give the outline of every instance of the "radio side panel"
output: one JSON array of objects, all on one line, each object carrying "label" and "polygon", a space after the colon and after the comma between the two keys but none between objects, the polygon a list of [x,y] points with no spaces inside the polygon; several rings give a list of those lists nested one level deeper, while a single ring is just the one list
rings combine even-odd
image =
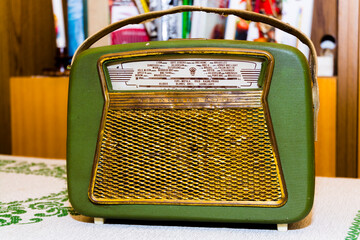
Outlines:
[{"label": "radio side panel", "polygon": [[[234,41],[212,40],[189,40],[185,41],[150,42],[150,44],[142,43],[104,47],[87,50],[78,57],[72,67],[70,79],[68,125],[68,139],[67,162],[69,196],[71,203],[75,210],[84,215],[97,217],[129,219],[195,221],[245,222],[264,223],[287,223],[299,220],[306,216],[312,207],[314,192],[314,150],[313,123],[310,76],[305,57],[296,49],[282,45]],[[116,52],[138,50],[152,48],[184,48],[187,47],[215,47],[265,50],[272,54],[275,60],[275,64],[268,97],[269,108],[279,152],[281,165],[288,194],[288,200],[284,206],[276,208],[249,207],[193,206],[165,205],[138,205],[134,204],[122,205],[110,205],[94,204],[89,200],[88,191],[103,109],[105,103],[97,66],[98,59],[105,54]]]}]

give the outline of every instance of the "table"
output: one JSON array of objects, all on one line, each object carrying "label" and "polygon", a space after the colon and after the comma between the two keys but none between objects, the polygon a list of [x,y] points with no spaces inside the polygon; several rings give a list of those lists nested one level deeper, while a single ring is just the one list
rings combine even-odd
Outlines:
[{"label": "table", "polygon": [[92,218],[77,214],[71,207],[68,201],[66,185],[66,161],[58,160],[0,155],[0,239],[10,240],[45,239],[86,239],[90,240],[109,239],[188,239],[245,239],[249,240],[258,239],[359,239],[360,229],[360,179],[330,178],[316,177],[316,192],[313,210],[306,218],[299,222],[289,225],[288,232],[278,232],[275,225],[222,224],[189,223],[151,222],[108,221],[102,225],[95,225]]}]

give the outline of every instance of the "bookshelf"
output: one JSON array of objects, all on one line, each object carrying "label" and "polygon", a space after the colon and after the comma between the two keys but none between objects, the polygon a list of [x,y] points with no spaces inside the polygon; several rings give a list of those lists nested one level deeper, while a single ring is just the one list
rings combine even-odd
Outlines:
[{"label": "bookshelf", "polygon": [[319,88],[320,108],[318,117],[317,136],[317,140],[315,143],[315,170],[316,176],[332,177],[336,177],[336,115],[337,77],[319,77],[318,80]]}]

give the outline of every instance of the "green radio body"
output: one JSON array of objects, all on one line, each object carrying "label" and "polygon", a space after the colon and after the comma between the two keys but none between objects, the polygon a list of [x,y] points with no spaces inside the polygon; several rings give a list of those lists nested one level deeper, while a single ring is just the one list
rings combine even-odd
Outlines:
[{"label": "green radio body", "polygon": [[[86,216],[117,219],[183,221],[269,223],[279,224],[295,222],[305,217],[311,211],[314,195],[314,129],[311,78],[307,60],[297,49],[279,44],[221,40],[176,40],[163,42],[137,43],[88,49],[77,57],[71,69],[69,93],[67,163],[69,200],[76,211]],[[123,63],[145,61],[160,64],[177,60],[185,62],[181,67],[197,63],[200,69],[202,60],[236,61],[237,57],[242,60],[256,60],[262,63],[255,80],[256,89],[229,89],[216,83],[214,89],[209,88],[214,81],[207,81],[202,88],[183,78],[159,89],[148,87],[136,91],[114,89],[109,66],[119,66]],[[255,116],[263,120],[252,124],[252,129],[262,125],[263,129],[258,140],[248,142],[231,138],[246,138],[248,132],[242,132]],[[248,112],[250,98],[260,91],[255,104],[262,114]],[[228,115],[239,125],[232,135],[226,135]],[[267,140],[273,150],[255,148],[263,144],[264,133],[271,136]],[[206,130],[214,125],[214,119],[224,114],[215,130]],[[159,150],[154,146],[164,138],[168,140]],[[243,148],[236,148],[236,154],[231,153],[236,145],[249,144]],[[138,78],[144,76],[143,70],[137,70]],[[222,65],[229,70],[234,69],[232,64]],[[211,139],[206,137],[216,131],[216,136]],[[145,138],[141,137],[144,132],[153,136]],[[270,159],[276,165],[268,167]],[[193,115],[199,116],[195,123],[193,119]],[[166,72],[157,65],[156,70]],[[177,69],[173,75],[182,74]],[[183,87],[175,88],[176,82]],[[273,189],[276,196],[271,198]],[[164,128],[169,128],[163,136]],[[262,186],[267,181],[271,184]],[[237,200],[232,202],[232,196]],[[165,121],[162,114],[166,115]]]}]

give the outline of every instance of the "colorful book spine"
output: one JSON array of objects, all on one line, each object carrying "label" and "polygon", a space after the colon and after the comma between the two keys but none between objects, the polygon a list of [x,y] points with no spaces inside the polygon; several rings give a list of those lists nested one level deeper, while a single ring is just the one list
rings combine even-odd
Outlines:
[{"label": "colorful book spine", "polygon": [[[111,33],[111,44],[122,44],[127,43],[142,42],[149,41],[149,37],[145,29],[144,25],[140,24],[131,24],[133,25],[128,25],[121,28]],[[139,12],[135,4],[132,0],[116,0],[110,5],[110,9],[111,23],[113,23],[129,17],[138,15]]]},{"label": "colorful book spine", "polygon": [[[243,20],[233,15],[229,15],[226,21],[225,34],[224,38],[230,40],[238,39],[235,37],[238,36],[242,34],[242,35],[247,34],[247,29],[242,26]],[[245,0],[229,0],[229,8],[232,9],[245,10],[247,6],[247,1]],[[246,36],[242,39],[246,40]]]},{"label": "colorful book spine", "polygon": [[57,48],[63,49],[66,48],[66,40],[65,27],[63,10],[62,1],[60,0],[52,0],[53,12],[54,16],[55,28],[56,38],[56,42]]},{"label": "colorful book spine", "polygon": [[[219,39],[224,39],[225,23],[226,18],[217,14],[201,12],[194,12],[192,13],[190,37],[193,38]],[[223,8],[228,6],[228,0],[194,0],[193,6],[198,6],[218,8]]]},{"label": "colorful book spine", "polygon": [[84,24],[84,20],[83,1],[73,0],[69,0],[67,1],[68,17],[68,52],[69,56],[73,56],[73,55],[78,47],[85,39]]}]

